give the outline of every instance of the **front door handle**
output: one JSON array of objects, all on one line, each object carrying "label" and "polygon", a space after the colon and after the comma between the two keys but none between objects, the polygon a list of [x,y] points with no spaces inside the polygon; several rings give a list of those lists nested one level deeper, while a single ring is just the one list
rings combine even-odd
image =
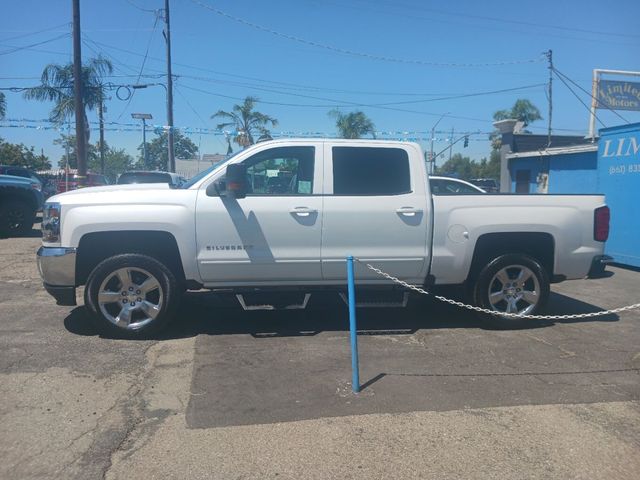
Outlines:
[{"label": "front door handle", "polygon": [[422,213],[423,211],[424,210],[412,207],[402,207],[397,209],[396,208],[396,213],[400,214],[400,215],[412,217]]},{"label": "front door handle", "polygon": [[307,217],[312,214],[316,214],[317,213],[317,209],[315,209],[307,207],[295,207],[288,211],[292,214],[302,217]]}]

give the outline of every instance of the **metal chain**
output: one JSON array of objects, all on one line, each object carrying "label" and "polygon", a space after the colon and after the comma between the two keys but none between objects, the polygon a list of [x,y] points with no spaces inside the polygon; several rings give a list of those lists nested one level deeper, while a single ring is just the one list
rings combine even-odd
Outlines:
[{"label": "metal chain", "polygon": [[425,295],[428,295],[442,302],[451,304],[461,308],[491,315],[510,318],[548,320],[560,320],[589,318],[619,313],[640,308],[640,303],[638,303],[627,306],[609,310],[581,314],[565,315],[528,315],[513,313],[501,312],[470,305],[441,296],[432,294],[420,287],[408,283],[356,258],[356,261],[363,264],[369,269],[383,277],[406,288]]}]

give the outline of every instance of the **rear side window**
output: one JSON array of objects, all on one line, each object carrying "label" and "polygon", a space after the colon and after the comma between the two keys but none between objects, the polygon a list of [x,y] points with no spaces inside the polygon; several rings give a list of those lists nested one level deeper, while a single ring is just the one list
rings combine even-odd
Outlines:
[{"label": "rear side window", "polygon": [[356,147],[332,147],[333,159],[333,191],[335,195],[398,195],[410,192],[410,174],[408,154],[404,149],[395,148]]}]

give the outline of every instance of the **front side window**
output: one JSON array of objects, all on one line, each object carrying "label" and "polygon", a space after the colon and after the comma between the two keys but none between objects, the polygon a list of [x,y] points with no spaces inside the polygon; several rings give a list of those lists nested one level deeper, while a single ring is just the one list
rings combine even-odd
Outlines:
[{"label": "front side window", "polygon": [[246,195],[312,195],[313,188],[315,147],[307,146],[299,147],[278,147],[263,151],[247,159],[244,163],[247,167],[248,190]]},{"label": "front side window", "polygon": [[332,147],[333,163],[333,195],[372,195],[396,195],[411,193],[409,160],[407,152],[403,149],[395,148],[365,147]]}]

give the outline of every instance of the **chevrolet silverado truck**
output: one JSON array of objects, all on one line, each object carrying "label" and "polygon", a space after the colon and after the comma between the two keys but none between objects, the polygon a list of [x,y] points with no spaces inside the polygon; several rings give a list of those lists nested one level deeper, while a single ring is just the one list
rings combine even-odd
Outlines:
[{"label": "chevrolet silverado truck", "polygon": [[[218,289],[235,293],[245,308],[261,308],[246,299],[251,295],[276,296],[288,292],[305,296],[296,306],[305,307],[308,296],[319,289],[345,290],[347,255],[352,255],[406,282],[430,288],[439,285],[466,285],[474,304],[496,312],[499,321],[515,326],[527,319],[500,317],[500,313],[536,314],[545,306],[551,283],[585,277],[601,267],[609,226],[609,210],[602,195],[431,195],[421,147],[414,143],[371,140],[285,139],[255,144],[205,171],[176,189],[166,184],[122,185],[88,188],[51,197],[45,205],[42,224],[43,244],[36,256],[45,288],[62,305],[76,305],[76,288],[84,285],[84,303],[98,327],[110,335],[137,337],[158,331],[170,320],[184,291],[191,289]],[[381,296],[398,286],[361,265],[355,270],[360,291],[378,292]]]}]

